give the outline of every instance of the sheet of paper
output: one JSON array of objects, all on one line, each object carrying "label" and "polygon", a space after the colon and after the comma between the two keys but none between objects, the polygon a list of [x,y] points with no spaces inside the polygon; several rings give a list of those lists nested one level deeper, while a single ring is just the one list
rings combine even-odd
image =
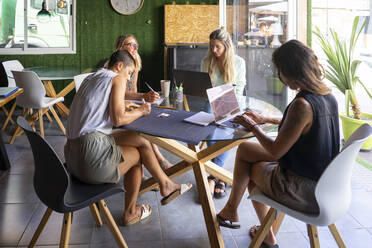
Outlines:
[{"label": "sheet of paper", "polygon": [[[159,98],[159,99],[153,102],[148,102],[151,103],[153,105],[159,105],[163,102],[164,98],[162,97]],[[141,100],[135,100],[129,99],[124,101],[132,102],[138,104],[143,104],[143,101]]]},{"label": "sheet of paper", "polygon": [[213,114],[212,114],[201,111],[183,120],[186,122],[187,122],[199,125],[206,126],[215,121],[214,116]]}]

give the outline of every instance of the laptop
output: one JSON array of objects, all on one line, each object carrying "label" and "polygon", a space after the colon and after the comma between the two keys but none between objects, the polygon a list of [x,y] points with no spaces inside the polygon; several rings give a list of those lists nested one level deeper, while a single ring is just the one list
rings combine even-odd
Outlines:
[{"label": "laptop", "polygon": [[174,82],[175,82],[179,85],[182,81],[183,90],[183,94],[187,95],[196,96],[200,97],[207,98],[207,95],[206,90],[212,87],[212,83],[210,78],[209,73],[205,72],[193,71],[174,69],[173,72]]},{"label": "laptop", "polygon": [[240,125],[230,122],[236,116],[242,113],[240,109],[238,101],[234,91],[233,84],[225,84],[220,86],[211,88],[206,90],[207,94],[212,110],[216,124],[220,125],[234,128]]}]

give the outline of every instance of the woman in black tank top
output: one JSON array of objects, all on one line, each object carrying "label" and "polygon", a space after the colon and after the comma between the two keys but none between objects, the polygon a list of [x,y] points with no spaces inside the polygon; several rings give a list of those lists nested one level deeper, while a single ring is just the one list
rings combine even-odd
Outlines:
[{"label": "woman in black tank top", "polygon": [[[278,75],[282,82],[291,89],[299,92],[286,109],[282,118],[272,118],[249,111],[235,118],[234,122],[243,126],[255,135],[260,143],[245,142],[239,146],[236,157],[232,189],[229,199],[225,206],[217,216],[219,221],[222,226],[233,228],[239,228],[237,209],[246,188],[250,191],[255,187],[259,188],[265,195],[295,210],[315,214],[319,212],[314,193],[316,183],[326,167],[337,154],[340,148],[340,142],[337,103],[330,90],[322,81],[323,77],[323,70],[314,53],[309,47],[296,40],[290,40],[275,50],[272,56],[272,60],[278,71]],[[262,123],[280,124],[278,135],[275,140],[266,135],[259,125]],[[260,222],[262,222],[270,207],[261,203],[252,201]],[[269,247],[279,247],[276,243],[276,239],[271,229],[264,241]],[[250,231],[250,235],[254,237],[257,227],[253,226]]]}]

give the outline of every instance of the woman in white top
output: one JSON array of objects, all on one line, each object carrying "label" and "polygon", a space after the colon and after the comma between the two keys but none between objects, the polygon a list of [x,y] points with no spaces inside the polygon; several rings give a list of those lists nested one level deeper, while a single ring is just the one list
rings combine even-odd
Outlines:
[{"label": "woman in white top", "polygon": [[[214,31],[210,35],[210,39],[209,48],[206,56],[201,63],[201,70],[205,72],[209,72],[213,86],[216,87],[228,83],[232,83],[234,87],[234,91],[239,101],[242,99],[246,81],[246,67],[244,59],[235,54],[234,47],[229,33],[225,29],[221,28]],[[221,198],[225,196],[225,182],[217,179],[210,175],[208,178],[210,189],[215,198]],[[211,160],[222,168],[229,154],[229,151],[228,151]],[[208,146],[213,144],[216,142],[207,142]]]},{"label": "woman in white top", "polygon": [[123,219],[124,225],[131,225],[151,215],[151,209],[149,205],[135,205],[141,184],[142,170],[142,163],[160,184],[160,193],[164,198],[160,201],[164,205],[191,188],[191,184],[179,184],[172,181],[162,170],[156,158],[150,143],[136,132],[124,130],[112,131],[113,126],[120,126],[128,124],[141,117],[150,113],[152,107],[148,102],[140,106],[125,103],[126,83],[135,69],[135,62],[132,56],[126,51],[116,51],[111,56],[108,63],[108,69],[103,68],[90,76],[83,82],[73,100],[67,122],[67,142],[65,146],[65,156],[67,166],[71,174],[85,182],[94,184],[105,183],[117,183],[122,175],[124,175],[125,199],[125,205]]},{"label": "woman in white top", "polygon": [[[159,93],[152,91],[145,93],[138,93],[137,90],[138,74],[142,67],[142,61],[138,51],[139,46],[137,40],[133,34],[126,34],[120,36],[116,39],[115,46],[116,51],[119,50],[125,50],[129,52],[133,57],[136,61],[136,65],[135,70],[131,78],[128,82],[127,86],[126,97],[128,99],[142,99],[142,98],[146,100],[146,102],[151,102],[156,101],[159,97]],[[165,169],[171,167],[170,162],[166,159],[164,157],[160,152],[158,148],[155,144],[152,144],[153,149],[160,165]]]}]

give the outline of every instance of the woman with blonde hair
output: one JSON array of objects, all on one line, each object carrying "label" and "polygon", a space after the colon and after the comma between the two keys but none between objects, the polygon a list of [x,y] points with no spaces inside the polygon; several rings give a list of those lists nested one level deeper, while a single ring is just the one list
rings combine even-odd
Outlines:
[{"label": "woman with blonde hair", "polygon": [[[327,166],[338,153],[340,148],[338,109],[337,102],[330,90],[322,81],[323,77],[323,70],[312,49],[295,39],[287,42],[273,52],[272,59],[281,81],[291,89],[298,92],[296,96],[286,109],[282,118],[272,118],[249,111],[235,118],[234,122],[243,126],[249,131],[253,132],[259,143],[247,142],[240,144],[238,148],[235,163],[232,190],[228,201],[225,206],[217,216],[220,225],[230,228],[240,228],[238,213],[238,207],[246,189],[250,192],[256,187],[268,197],[297,211],[314,215],[319,214],[319,208],[315,198],[315,187],[317,182]],[[270,137],[259,127],[260,123],[268,123],[279,124],[279,131],[275,140]],[[270,207],[255,201],[251,201],[261,224]],[[271,227],[269,234],[265,238],[263,247],[278,248],[277,242]],[[250,235],[254,237],[259,227],[254,225],[250,230]]]},{"label": "woman with blonde hair", "polygon": [[[201,63],[201,70],[210,74],[211,80],[214,87],[229,83],[233,84],[235,93],[238,99],[241,100],[243,96],[243,92],[246,84],[246,67],[244,59],[235,54],[234,46],[230,35],[223,27],[212,32],[209,37],[210,39],[209,48],[206,56]],[[225,182],[217,179],[209,175],[208,179],[211,191],[215,198],[221,198],[225,196]],[[211,160],[222,168],[230,152],[226,152]],[[208,142],[208,146],[213,144],[216,142]]]},{"label": "woman with blonde hair", "polygon": [[[129,52],[132,56],[136,62],[135,70],[131,78],[128,82],[127,87],[126,98],[129,99],[137,99],[135,100],[144,99],[148,102],[156,101],[159,97],[159,93],[152,91],[145,93],[138,93],[137,90],[138,74],[142,67],[142,61],[138,51],[139,46],[137,40],[133,34],[126,34],[118,37],[115,42],[115,51],[121,50],[125,50]],[[170,162],[166,159],[164,157],[161,153],[156,145],[151,143],[155,154],[162,168],[166,169],[172,166]]]}]

